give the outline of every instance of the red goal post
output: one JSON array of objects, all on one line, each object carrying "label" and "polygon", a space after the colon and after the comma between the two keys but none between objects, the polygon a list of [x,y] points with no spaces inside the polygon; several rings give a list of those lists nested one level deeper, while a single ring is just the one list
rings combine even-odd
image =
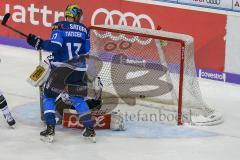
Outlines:
[{"label": "red goal post", "polygon": [[[163,104],[166,103],[172,103],[175,107],[168,108],[168,105],[165,109],[177,112],[177,124],[182,125],[183,121],[182,119],[183,109],[186,108],[187,112],[191,114],[191,124],[208,125],[212,125],[222,123],[223,119],[221,114],[217,112],[212,108],[205,104],[202,97],[196,73],[196,69],[194,61],[194,50],[193,37],[187,35],[163,31],[139,28],[135,28],[126,26],[112,25],[100,25],[98,26],[93,26],[89,27],[90,31],[91,45],[91,54],[103,60],[103,63],[109,63],[109,58],[107,61],[105,57],[120,55],[125,57],[125,62],[120,65],[123,69],[121,70],[128,70],[129,66],[131,68],[133,64],[127,64],[126,62],[138,63],[137,69],[141,70],[138,62],[145,62],[145,64],[151,64],[150,70],[156,72],[159,66],[162,66],[168,70],[164,71],[158,71],[162,73],[159,79],[159,89],[164,88],[169,92],[161,91],[161,96],[152,96],[146,91],[147,94],[143,96],[138,94],[134,94],[135,98],[140,99],[141,102],[145,101],[152,102],[156,105],[159,103]],[[103,86],[106,87],[110,86],[110,91],[120,88],[113,85],[117,84],[121,84],[123,88],[127,85],[129,90],[125,92],[121,92],[120,97],[122,98],[131,96],[129,93],[132,84],[136,85],[136,82],[127,81],[125,84],[122,80],[116,83],[112,82],[114,78],[114,75],[118,76],[118,73],[111,72],[112,68],[109,65],[101,70],[99,75],[103,82]],[[144,79],[137,85],[144,85],[145,80]],[[141,87],[137,90],[142,93],[140,89],[146,89],[147,87]],[[161,87],[162,81],[165,81],[168,85],[165,84]],[[146,79],[147,83],[152,80]],[[116,64],[115,63],[110,60],[110,63]],[[170,97],[171,100],[165,100]],[[116,46],[120,46],[122,44],[122,48]],[[130,68],[128,72],[132,72]],[[197,110],[193,112],[192,110]]]}]

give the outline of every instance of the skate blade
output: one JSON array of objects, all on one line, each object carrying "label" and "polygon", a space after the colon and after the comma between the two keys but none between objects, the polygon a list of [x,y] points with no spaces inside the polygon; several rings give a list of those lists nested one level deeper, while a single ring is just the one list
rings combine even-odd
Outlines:
[{"label": "skate blade", "polygon": [[44,142],[51,143],[54,141],[54,137],[52,136],[48,136],[44,137],[46,136],[42,136],[41,135],[40,140]]},{"label": "skate blade", "polygon": [[91,142],[92,143],[96,143],[96,137],[84,137],[85,140]]},{"label": "skate blade", "polygon": [[15,129],[16,127],[16,125],[13,125],[8,127],[11,129]]}]

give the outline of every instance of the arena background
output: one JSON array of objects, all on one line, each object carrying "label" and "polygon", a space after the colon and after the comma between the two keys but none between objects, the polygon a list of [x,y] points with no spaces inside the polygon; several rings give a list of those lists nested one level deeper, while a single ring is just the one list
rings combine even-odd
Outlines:
[{"label": "arena background", "polygon": [[[224,11],[219,11],[215,9],[203,9],[196,7],[193,8],[182,5],[179,7],[171,6],[171,3],[163,2],[136,0],[131,1],[115,0],[91,0],[91,2],[84,0],[74,0],[70,3],[76,3],[80,5],[84,12],[84,18],[83,20],[88,26],[98,24],[122,24],[132,26],[134,21],[139,21],[140,26],[135,26],[155,29],[157,26],[161,26],[165,30],[178,33],[188,34],[194,37],[195,43],[195,60],[197,68],[198,76],[204,78],[212,79],[220,81],[240,84],[240,58],[239,54],[240,46],[238,43],[240,42],[240,20],[239,13],[235,13]],[[0,12],[0,19],[2,19],[4,14],[8,12],[12,14],[9,24],[26,33],[33,33],[47,39],[49,36],[51,29],[51,24],[56,21],[64,19],[63,14],[68,1],[59,1],[57,6],[54,1],[47,1],[35,0],[34,3],[29,0],[13,0],[11,1],[1,1],[0,6],[3,8]],[[24,38],[1,26],[0,43],[27,48],[28,46],[25,41]],[[120,21],[123,17],[125,21]]]}]

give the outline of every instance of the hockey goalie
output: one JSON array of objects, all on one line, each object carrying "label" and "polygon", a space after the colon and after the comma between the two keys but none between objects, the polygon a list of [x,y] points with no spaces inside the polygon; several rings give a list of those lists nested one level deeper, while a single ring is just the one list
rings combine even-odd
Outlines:
[{"label": "hockey goalie", "polygon": [[[77,65],[82,62],[82,57],[79,56],[70,60],[66,63],[59,64],[52,62],[51,57],[41,63],[29,77],[28,82],[32,85],[36,87],[44,85],[45,86],[44,94],[53,94],[57,98],[52,100],[53,105],[55,106],[54,110],[51,110],[58,119],[58,123],[64,123],[64,114],[74,111],[74,114],[78,116],[84,127],[84,119],[81,118],[87,113],[83,114],[75,108],[76,103],[72,97],[73,95],[75,96],[84,97],[84,100],[89,109],[88,115],[90,115],[90,119],[94,119],[91,117],[96,116],[109,117],[108,126],[113,130],[126,130],[124,119],[116,112],[111,112],[117,107],[116,103],[112,104],[103,104],[102,95],[103,86],[100,77],[98,77],[95,70],[96,66],[93,64],[100,64],[91,62],[93,60],[97,61],[95,57],[89,56],[88,59],[88,69],[83,76],[84,77],[79,85],[74,85],[66,83],[66,75],[73,75]],[[45,114],[50,111],[45,109]],[[53,141],[51,140],[45,140],[48,141]],[[58,65],[58,67],[54,66]]]}]

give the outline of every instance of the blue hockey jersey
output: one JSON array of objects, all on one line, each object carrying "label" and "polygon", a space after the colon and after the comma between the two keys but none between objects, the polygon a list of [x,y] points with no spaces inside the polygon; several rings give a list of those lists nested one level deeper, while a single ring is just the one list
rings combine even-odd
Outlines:
[{"label": "blue hockey jersey", "polygon": [[[79,55],[87,55],[90,49],[89,31],[87,27],[81,23],[76,22],[60,21],[62,22],[57,22],[52,25],[52,29],[51,36],[50,40],[47,40],[43,42],[41,46],[44,50],[52,52],[53,58],[54,56],[53,62],[65,62]],[[84,61],[81,65],[83,67],[86,65]]]}]

